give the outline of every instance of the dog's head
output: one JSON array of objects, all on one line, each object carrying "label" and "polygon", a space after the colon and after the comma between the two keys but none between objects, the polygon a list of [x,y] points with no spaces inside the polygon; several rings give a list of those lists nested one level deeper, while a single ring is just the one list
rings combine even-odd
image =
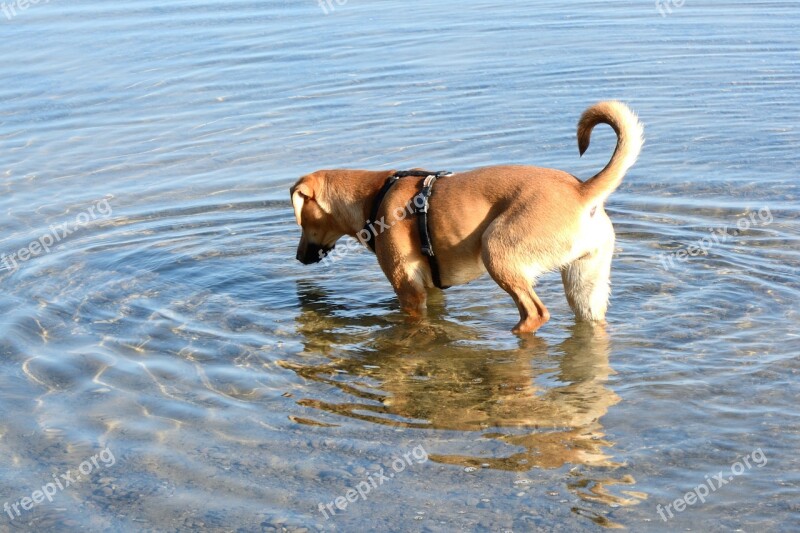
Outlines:
[{"label": "dog's head", "polygon": [[296,184],[290,189],[291,198],[297,223],[302,227],[302,235],[298,246],[296,258],[305,265],[318,263],[334,248],[336,243],[345,233],[341,228],[339,222],[332,216],[332,208],[327,198],[325,188],[326,174],[322,172],[316,172],[300,178]]}]

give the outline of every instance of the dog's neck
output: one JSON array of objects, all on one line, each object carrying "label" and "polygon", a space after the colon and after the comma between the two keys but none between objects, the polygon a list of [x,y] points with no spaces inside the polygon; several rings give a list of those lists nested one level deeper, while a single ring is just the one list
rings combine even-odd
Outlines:
[{"label": "dog's neck", "polygon": [[392,175],[394,171],[367,171],[355,170],[353,171],[342,171],[330,185],[327,192],[330,200],[333,218],[342,224],[342,230],[346,230],[346,234],[352,237],[356,237],[357,233],[362,230],[369,217],[373,204],[378,193],[388,178]]}]

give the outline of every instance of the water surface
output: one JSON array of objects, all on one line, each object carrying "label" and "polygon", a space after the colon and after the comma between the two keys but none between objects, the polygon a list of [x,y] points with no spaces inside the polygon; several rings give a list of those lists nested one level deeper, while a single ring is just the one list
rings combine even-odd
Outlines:
[{"label": "water surface", "polygon": [[[800,111],[800,14],[792,1],[686,2],[662,17],[653,2],[409,2],[351,0],[325,12],[314,2],[182,2],[59,0],[0,17],[5,56],[0,68],[0,253],[10,260],[0,274],[0,504],[17,502],[106,449],[115,457],[30,511],[0,515],[0,530],[185,531],[204,527],[213,531],[593,531],[599,528],[793,531],[800,518],[800,422],[798,418],[800,226],[797,175]],[[610,128],[598,128],[588,154],[578,159],[574,127],[584,107],[609,97],[626,101],[644,121],[647,141],[641,157],[607,207],[618,233],[608,328],[575,325],[556,274],[546,275],[537,290],[554,317],[536,337],[521,339],[508,333],[517,318],[512,301],[485,278],[432,299],[429,319],[419,325],[406,321],[372,255],[355,252],[331,266],[303,267],[293,259],[298,234],[288,201],[287,188],[298,176],[322,167],[467,169],[482,165],[513,163],[553,166],[587,179],[607,162],[615,142]],[[665,523],[657,511],[758,450],[767,458]],[[360,484],[378,479],[369,494],[332,516],[319,510]],[[24,260],[16,251],[50,235],[53,245]]]}]

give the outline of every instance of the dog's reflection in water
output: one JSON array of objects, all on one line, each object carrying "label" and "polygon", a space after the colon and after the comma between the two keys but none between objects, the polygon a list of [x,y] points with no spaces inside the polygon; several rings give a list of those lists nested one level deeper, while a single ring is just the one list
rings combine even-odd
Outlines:
[{"label": "dog's reflection in water", "polygon": [[[553,346],[539,338],[517,339],[514,349],[494,349],[471,328],[442,319],[433,308],[429,320],[408,323],[399,313],[375,317],[350,317],[354,310],[328,301],[334,296],[307,282],[297,283],[301,310],[295,321],[305,347],[303,356],[282,364],[308,380],[333,385],[351,397],[349,402],[339,403],[307,397],[298,400],[301,405],[342,416],[397,427],[478,432],[481,437],[509,444],[509,453],[502,457],[473,457],[466,455],[430,455],[431,459],[440,463],[524,472],[534,468],[559,468],[565,465],[615,467],[606,450],[613,444],[606,439],[599,420],[620,399],[605,383],[612,370],[609,364],[610,341],[602,326],[579,324],[572,327],[568,338]],[[606,487],[615,484],[634,484],[629,475],[618,479],[590,479],[577,473],[568,486],[583,499],[618,505],[636,504],[645,495],[625,490],[623,496],[611,494]],[[589,516],[602,523],[603,516]]]}]

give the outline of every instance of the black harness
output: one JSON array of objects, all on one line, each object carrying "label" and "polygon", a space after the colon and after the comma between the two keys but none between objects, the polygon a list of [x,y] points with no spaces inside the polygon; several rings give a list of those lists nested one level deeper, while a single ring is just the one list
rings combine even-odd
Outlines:
[{"label": "black harness", "polygon": [[439,178],[451,175],[452,172],[443,171],[437,172],[430,172],[422,170],[398,171],[388,178],[376,196],[371,209],[370,217],[361,233],[366,235],[358,238],[374,252],[376,244],[376,236],[379,230],[385,228],[385,224],[380,224],[381,228],[377,231],[374,225],[377,220],[377,214],[386,195],[395,183],[400,179],[406,177],[419,177],[424,178],[420,192],[414,198],[412,203],[418,222],[418,228],[421,244],[421,251],[428,259],[434,284],[438,288],[442,289],[449,288],[442,285],[438,261],[434,253],[428,220],[429,202],[434,184]]}]

